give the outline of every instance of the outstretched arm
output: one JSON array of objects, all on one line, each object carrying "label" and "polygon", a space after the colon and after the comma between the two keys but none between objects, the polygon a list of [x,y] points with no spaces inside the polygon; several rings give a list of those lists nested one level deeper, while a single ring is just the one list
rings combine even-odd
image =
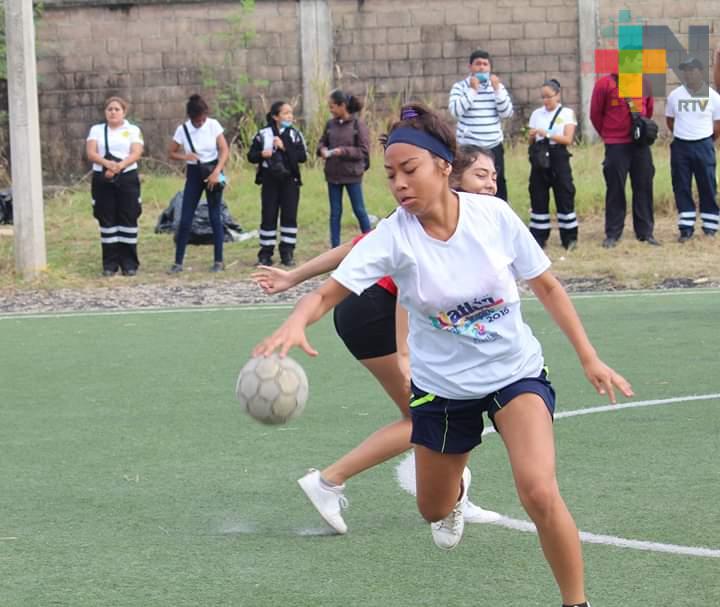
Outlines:
[{"label": "outstretched arm", "polygon": [[611,403],[616,404],[614,386],[618,388],[622,394],[628,397],[633,395],[632,387],[624,378],[600,360],[595,350],[589,340],[573,304],[562,286],[551,272],[545,271],[537,277],[528,281],[530,287],[556,323],[565,334],[574,348],[582,365],[588,379],[593,385],[599,394],[608,394]]},{"label": "outstretched arm", "polygon": [[319,353],[310,345],[305,334],[305,328],[318,320],[337,304],[350,294],[349,290],[330,277],[318,288],[300,299],[289,317],[273,334],[262,341],[253,350],[253,356],[268,356],[278,349],[280,356],[284,357],[291,348],[297,346],[311,356],[315,356]]},{"label": "outstretched arm", "polygon": [[251,274],[251,278],[260,286],[265,293],[272,294],[283,292],[311,278],[334,270],[352,249],[353,243],[349,241],[325,252],[290,271],[286,271],[281,269],[267,266],[262,266],[256,271]]}]

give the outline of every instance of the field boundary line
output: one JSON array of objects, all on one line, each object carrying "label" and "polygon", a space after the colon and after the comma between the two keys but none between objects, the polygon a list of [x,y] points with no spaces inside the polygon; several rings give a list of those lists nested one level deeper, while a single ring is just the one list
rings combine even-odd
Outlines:
[{"label": "field boundary line", "polygon": [[[645,551],[709,558],[720,558],[720,549],[695,546],[688,546],[625,538],[616,536],[579,531],[582,543],[600,544]],[[589,414],[644,407],[720,399],[720,393],[703,394],[630,402],[612,405],[590,407],[557,413],[554,419],[574,417]],[[415,473],[414,456],[410,452],[395,468],[396,481],[403,490],[411,494],[415,495]],[[498,520],[485,523],[523,532],[536,533],[536,527],[532,522],[501,515]],[[486,428],[483,432],[483,436],[496,433],[495,428]]]},{"label": "field boundary line", "polygon": [[[17,320],[52,319],[99,316],[118,316],[125,315],[226,312],[233,311],[259,311],[293,309],[295,302],[282,304],[273,303],[263,304],[246,304],[222,306],[211,306],[207,307],[199,306],[191,308],[181,307],[169,307],[165,308],[157,307],[99,310],[56,312],[30,312],[0,313],[0,321]],[[684,289],[621,291],[607,291],[592,293],[581,293],[569,294],[572,300],[611,298],[624,298],[648,296],[655,297],[702,295],[720,295],[720,289],[712,288],[703,288],[691,289]],[[534,297],[523,296],[520,301],[527,302],[538,302]]]}]

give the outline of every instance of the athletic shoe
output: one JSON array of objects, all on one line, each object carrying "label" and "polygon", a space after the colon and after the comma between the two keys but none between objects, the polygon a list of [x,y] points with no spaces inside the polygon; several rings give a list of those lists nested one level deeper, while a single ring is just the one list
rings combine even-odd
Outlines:
[{"label": "athletic shoe", "polygon": [[175,263],[171,267],[168,271],[168,274],[175,274],[183,272],[183,266],[184,265]]},{"label": "athletic shoe", "polygon": [[301,488],[318,512],[327,523],[331,527],[339,534],[346,534],[347,526],[341,515],[341,510],[347,508],[348,502],[343,493],[346,485],[329,486],[321,480],[320,473],[317,469],[310,469],[308,473],[297,481]]},{"label": "athletic shoe", "polygon": [[446,550],[450,550],[456,547],[462,538],[464,527],[464,520],[463,511],[467,502],[468,489],[471,482],[471,474],[469,468],[465,467],[462,478],[463,482],[463,489],[462,494],[459,500],[448,515],[441,520],[431,524],[431,530],[434,543],[440,548]]},{"label": "athletic shoe", "polygon": [[225,267],[223,262],[218,262],[216,261],[210,269],[210,272],[215,273],[221,272],[225,270]]},{"label": "athletic shoe", "polygon": [[491,523],[500,519],[502,515],[496,512],[484,509],[474,504],[468,500],[463,509],[463,515],[466,523]]}]

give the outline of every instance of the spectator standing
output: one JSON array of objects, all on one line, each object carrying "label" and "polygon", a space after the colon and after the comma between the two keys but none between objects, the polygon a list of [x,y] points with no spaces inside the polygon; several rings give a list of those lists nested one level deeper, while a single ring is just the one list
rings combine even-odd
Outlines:
[{"label": "spectator standing", "polygon": [[543,106],[533,111],[529,121],[529,134],[530,144],[546,141],[549,165],[546,167],[531,163],[531,170],[529,180],[529,191],[531,203],[530,224],[530,231],[540,246],[544,248],[551,231],[549,204],[551,187],[554,195],[562,247],[568,250],[576,248],[578,233],[578,223],[575,211],[575,189],[570,161],[571,155],[567,149],[573,142],[577,123],[574,111],[561,103],[561,85],[557,79],[549,79],[541,86],[541,95]]},{"label": "spectator standing", "polygon": [[143,151],[143,139],[140,129],[126,120],[128,103],[120,97],[109,97],[104,106],[105,122],[94,125],[89,132],[86,143],[86,157],[94,164],[91,188],[94,216],[98,221],[100,228],[102,254],[103,276],[112,276],[119,270],[126,276],[135,276],[139,266],[137,251],[138,233],[138,219],[142,212],[137,162]]},{"label": "spectator standing", "polygon": [[449,100],[449,112],[457,121],[456,135],[458,144],[467,144],[489,149],[493,155],[497,172],[497,197],[507,201],[507,188],[505,176],[502,120],[512,117],[514,111],[511,97],[497,75],[491,72],[492,65],[489,53],[483,50],[476,50],[469,57],[469,75],[452,87]]},{"label": "spectator standing", "polygon": [[358,115],[362,108],[362,104],[355,96],[347,95],[338,89],[330,93],[328,104],[329,110],[333,117],[327,124],[317,147],[317,154],[325,160],[325,174],[327,182],[330,207],[330,239],[332,248],[339,246],[341,241],[342,196],[344,187],[347,190],[353,211],[359,223],[360,231],[365,234],[372,228],[364,204],[362,185],[363,174],[369,167],[369,132],[367,126]]},{"label": "spectator standing", "polygon": [[168,273],[178,273],[183,271],[183,261],[191,230],[193,218],[202,194],[206,193],[209,217],[213,233],[214,249],[214,262],[211,268],[212,272],[224,271],[223,253],[224,231],[221,214],[222,200],[222,192],[225,182],[223,170],[229,155],[228,145],[223,134],[224,130],[218,121],[209,117],[209,107],[200,95],[194,94],[189,99],[186,105],[187,120],[176,129],[169,151],[170,159],[186,161],[186,178],[183,196],[181,218],[176,238],[175,262]]},{"label": "spectator standing", "polygon": [[684,243],[693,236],[696,213],[692,192],[692,180],[694,176],[698,191],[703,233],[711,237],[716,235],[720,218],[717,202],[716,159],[714,140],[720,133],[720,95],[710,88],[705,79],[702,62],[695,58],[691,58],[679,64],[684,83],[671,92],[666,101],[666,121],[668,129],[674,134],[670,149],[671,175],[674,195],[678,214],[679,242]]},{"label": "spectator standing", "polygon": [[299,165],[308,159],[303,135],[293,127],[294,118],[292,106],[284,101],[275,101],[267,115],[267,126],[259,130],[252,143],[247,155],[249,161],[258,165],[255,182],[261,186],[261,202],[260,249],[258,255],[258,265],[270,266],[277,241],[278,215],[280,219],[280,238],[279,251],[282,265],[289,267],[294,266],[294,251],[296,246],[298,229],[297,220],[301,181]]},{"label": "spectator standing", "polygon": [[590,111],[591,122],[605,144],[605,155],[603,163],[603,172],[606,184],[605,217],[605,238],[601,246],[607,248],[615,247],[623,234],[627,203],[625,193],[625,185],[629,173],[632,189],[633,226],[637,240],[659,247],[659,242],[654,238],[653,181],[655,170],[649,145],[639,145],[632,141],[632,110],[648,118],[653,117],[654,101],[650,94],[637,99],[628,99],[620,96],[617,73],[601,77],[596,83],[592,93]]}]

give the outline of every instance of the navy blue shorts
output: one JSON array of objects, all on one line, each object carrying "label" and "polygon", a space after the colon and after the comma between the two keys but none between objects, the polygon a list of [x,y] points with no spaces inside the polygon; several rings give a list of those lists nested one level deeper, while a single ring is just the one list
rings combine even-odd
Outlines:
[{"label": "navy blue shorts", "polygon": [[552,418],[555,407],[555,392],[544,371],[537,377],[525,378],[517,381],[483,398],[456,400],[440,397],[426,392],[411,384],[412,395],[410,405],[412,428],[411,442],[441,453],[467,453],[482,442],[481,436],[484,428],[483,421],[483,412],[487,413],[494,426],[494,416],[504,406],[520,394],[527,393],[536,394],[542,398]]}]

